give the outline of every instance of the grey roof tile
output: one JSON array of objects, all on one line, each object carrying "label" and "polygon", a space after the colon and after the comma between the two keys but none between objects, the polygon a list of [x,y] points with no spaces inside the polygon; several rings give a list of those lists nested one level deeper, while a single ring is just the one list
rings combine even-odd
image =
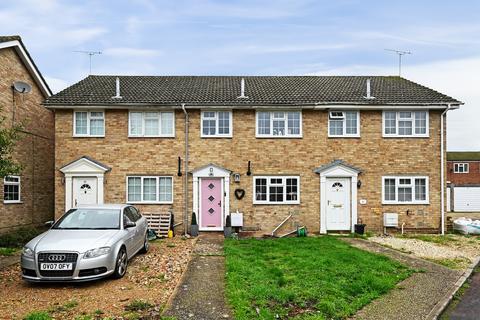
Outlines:
[{"label": "grey roof tile", "polygon": [[[329,104],[391,105],[406,104],[420,105],[439,104],[462,104],[453,98],[403,78],[392,76],[238,76],[119,76],[122,99],[113,99],[115,92],[115,80],[117,76],[108,76],[92,75],[69,87],[46,100],[45,104],[50,106],[59,105],[176,105],[184,103],[190,106],[208,106],[212,105],[233,106],[251,106]],[[367,79],[371,79],[372,95],[376,98],[372,100],[365,99]],[[245,79],[247,98],[239,98],[241,77]]]}]

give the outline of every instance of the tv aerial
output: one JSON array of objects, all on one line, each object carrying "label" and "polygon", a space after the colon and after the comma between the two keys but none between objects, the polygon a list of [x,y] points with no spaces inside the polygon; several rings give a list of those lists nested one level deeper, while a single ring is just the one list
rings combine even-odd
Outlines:
[{"label": "tv aerial", "polygon": [[73,51],[77,53],[87,54],[89,57],[89,74],[91,74],[92,68],[92,57],[95,55],[99,55],[103,53],[100,51]]},{"label": "tv aerial", "polygon": [[403,55],[407,55],[412,54],[411,52],[407,51],[398,50],[392,49],[384,49],[384,50],[396,53],[398,56],[398,72],[399,78],[401,75],[402,61],[402,57]]}]

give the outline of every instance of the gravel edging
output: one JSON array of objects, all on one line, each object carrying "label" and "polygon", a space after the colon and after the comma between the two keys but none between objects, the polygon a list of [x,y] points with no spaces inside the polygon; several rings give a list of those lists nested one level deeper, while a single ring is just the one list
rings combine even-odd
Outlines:
[{"label": "gravel edging", "polygon": [[457,292],[470,277],[474,270],[480,263],[480,257],[478,257],[465,271],[455,284],[443,299],[438,302],[432,310],[427,316],[427,319],[438,319],[438,318],[448,306],[452,300],[453,300],[454,296]]}]

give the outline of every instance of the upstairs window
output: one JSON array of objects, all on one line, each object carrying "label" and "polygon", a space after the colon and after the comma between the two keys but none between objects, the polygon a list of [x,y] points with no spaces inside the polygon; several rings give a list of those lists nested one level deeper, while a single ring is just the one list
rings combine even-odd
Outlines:
[{"label": "upstairs window", "polygon": [[259,137],[302,137],[302,116],[300,111],[271,111],[273,112],[257,111],[256,136]]},{"label": "upstairs window", "polygon": [[329,111],[328,128],[328,133],[329,137],[360,137],[359,131],[360,117],[360,113],[357,111]]},{"label": "upstairs window", "polygon": [[300,204],[300,195],[299,176],[270,176],[268,177],[254,177],[254,195],[253,204]]},{"label": "upstairs window", "polygon": [[203,111],[201,114],[201,137],[232,137],[232,111]]},{"label": "upstairs window", "polygon": [[174,112],[136,112],[131,111],[129,114],[129,137],[174,137]]},{"label": "upstairs window", "polygon": [[80,137],[84,136],[103,137],[105,133],[105,119],[103,111],[74,111],[74,136]]},{"label": "upstairs window", "polygon": [[383,177],[383,204],[428,204],[429,199],[428,190],[428,177],[409,177],[400,176],[396,177]]},{"label": "upstairs window", "polygon": [[383,114],[383,137],[428,137],[428,111],[385,111]]},{"label": "upstairs window", "polygon": [[468,173],[469,171],[469,164],[467,163],[454,163],[454,173]]},{"label": "upstairs window", "polygon": [[4,178],[4,203],[20,203],[21,201],[21,180],[19,176],[7,176],[5,177]]}]

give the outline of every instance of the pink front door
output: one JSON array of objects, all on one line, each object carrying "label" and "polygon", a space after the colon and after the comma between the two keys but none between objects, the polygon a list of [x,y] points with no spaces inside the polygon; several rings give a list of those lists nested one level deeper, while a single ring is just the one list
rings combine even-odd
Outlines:
[{"label": "pink front door", "polygon": [[221,229],[222,225],[223,198],[222,196],[221,179],[203,178],[201,180],[201,211],[200,228],[216,228]]}]

